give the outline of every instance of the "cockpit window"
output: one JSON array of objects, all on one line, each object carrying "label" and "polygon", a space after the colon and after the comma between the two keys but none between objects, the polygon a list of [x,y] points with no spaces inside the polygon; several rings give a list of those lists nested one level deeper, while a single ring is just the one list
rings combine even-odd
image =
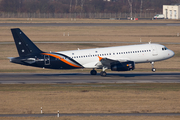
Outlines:
[{"label": "cockpit window", "polygon": [[162,49],[163,51],[168,49],[169,48],[163,47]]}]

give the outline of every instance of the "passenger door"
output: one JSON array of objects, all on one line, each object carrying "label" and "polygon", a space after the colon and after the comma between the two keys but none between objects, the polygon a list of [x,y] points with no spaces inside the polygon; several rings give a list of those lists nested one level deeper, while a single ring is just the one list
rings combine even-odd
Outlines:
[{"label": "passenger door", "polygon": [[44,64],[46,65],[50,65],[50,56],[48,55],[44,55]]},{"label": "passenger door", "polygon": [[158,54],[156,47],[157,46],[151,46],[152,48],[152,56],[157,56]]}]

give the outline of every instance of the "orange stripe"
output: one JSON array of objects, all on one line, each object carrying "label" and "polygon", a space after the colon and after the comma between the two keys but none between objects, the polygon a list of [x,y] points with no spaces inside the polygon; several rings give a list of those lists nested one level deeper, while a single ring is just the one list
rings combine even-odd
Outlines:
[{"label": "orange stripe", "polygon": [[97,57],[99,57],[99,61],[101,61],[103,58],[99,56]]},{"label": "orange stripe", "polygon": [[46,53],[42,53],[43,55],[47,55],[57,58],[67,64],[74,67],[81,68],[81,67],[73,64],[60,57],[56,55]]}]

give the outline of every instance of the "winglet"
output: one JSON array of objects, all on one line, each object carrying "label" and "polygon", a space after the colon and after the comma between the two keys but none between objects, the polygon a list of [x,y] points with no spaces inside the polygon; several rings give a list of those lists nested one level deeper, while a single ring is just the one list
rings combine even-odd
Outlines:
[{"label": "winglet", "polygon": [[102,57],[98,56],[100,62],[103,58]]}]

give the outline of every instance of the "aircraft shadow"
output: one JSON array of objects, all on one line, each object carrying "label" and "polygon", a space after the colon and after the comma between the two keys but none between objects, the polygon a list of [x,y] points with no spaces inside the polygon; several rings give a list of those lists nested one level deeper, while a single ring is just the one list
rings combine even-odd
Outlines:
[{"label": "aircraft shadow", "polygon": [[[141,77],[146,76],[180,76],[180,73],[107,73],[107,76],[105,77],[119,77],[117,76],[122,77],[138,77],[143,76]],[[48,77],[53,76],[51,77],[60,76],[58,77],[62,76],[77,77],[77,76],[79,77],[83,76],[81,77],[87,77],[85,76],[89,77],[92,76],[92,77],[96,76],[96,77],[100,76],[101,77],[99,73],[96,75],[91,75],[87,73],[62,73],[58,74],[59,73],[55,74],[34,74],[34,76],[46,76]]]}]

